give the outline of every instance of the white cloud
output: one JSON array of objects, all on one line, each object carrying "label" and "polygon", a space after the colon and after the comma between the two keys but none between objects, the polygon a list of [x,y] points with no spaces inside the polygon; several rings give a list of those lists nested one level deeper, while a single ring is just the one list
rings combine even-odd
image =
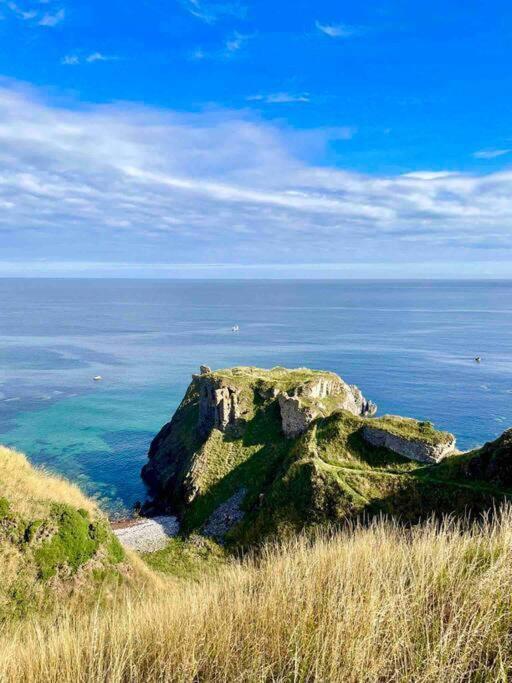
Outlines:
[{"label": "white cloud", "polygon": [[[19,253],[37,252],[53,258],[94,260],[98,252],[107,260],[119,260],[123,249],[133,257],[143,252],[156,260],[213,260],[221,264],[230,260],[318,262],[323,260],[338,261],[409,258],[420,253],[425,260],[449,254],[511,247],[512,199],[512,172],[477,174],[426,171],[399,175],[369,175],[305,162],[304,149],[296,149],[303,139],[295,132],[251,117],[250,113],[225,110],[185,114],[132,104],[84,105],[71,101],[68,106],[47,101],[36,91],[0,81],[0,239],[4,259],[12,258],[7,245],[18,245]],[[309,136],[351,137],[352,128],[309,132]]]},{"label": "white cloud", "polygon": [[77,54],[67,55],[60,61],[64,65],[68,65],[73,66],[78,65],[82,63],[90,63],[101,62],[114,61],[118,60],[118,57],[110,55],[105,55],[99,52],[95,52],[80,58]]},{"label": "white cloud", "polygon": [[411,172],[403,174],[403,178],[410,178],[422,180],[436,180],[449,177],[455,175],[453,172],[447,171],[434,172],[430,171],[418,171],[416,172]]},{"label": "white cloud", "polygon": [[40,26],[51,27],[55,26],[64,20],[65,16],[65,9],[61,9],[56,12],[52,14],[53,13],[45,13],[39,21],[38,23]]},{"label": "white cloud", "polygon": [[246,14],[247,10],[246,6],[235,1],[231,2],[210,2],[207,0],[182,0],[183,6],[195,17],[207,23],[213,24],[223,16],[229,16],[239,18],[244,18]]},{"label": "white cloud", "polygon": [[3,0],[2,3],[5,6],[18,18],[26,21],[35,18],[37,15],[37,11],[32,9],[24,9],[15,2]]},{"label": "white cloud", "polygon": [[207,54],[205,52],[202,48],[195,48],[189,55],[190,59],[195,61],[199,61],[204,59],[207,58]]},{"label": "white cloud", "polygon": [[[65,18],[65,9],[60,9],[54,12],[48,11],[44,13],[42,5],[48,5],[52,0],[32,0],[29,2],[24,2],[20,5],[12,0],[0,0],[0,5],[6,7],[14,16],[23,21],[28,22],[28,25],[37,25],[45,27],[51,27],[55,26]],[[25,6],[30,4],[30,7]]]},{"label": "white cloud", "polygon": [[480,150],[473,153],[473,157],[480,159],[492,159],[506,155],[512,152],[512,149],[487,149],[485,150]]},{"label": "white cloud", "polygon": [[252,36],[239,33],[238,31],[234,31],[224,42],[219,49],[208,51],[203,50],[203,48],[199,47],[190,52],[188,56],[192,61],[213,60],[217,60],[222,61],[233,58],[245,45]]},{"label": "white cloud", "polygon": [[34,10],[22,10],[16,3],[12,2],[8,2],[7,5],[8,8],[21,19],[27,20],[28,19],[33,19],[38,13]]},{"label": "white cloud", "polygon": [[112,61],[116,61],[117,57],[113,56],[105,55],[99,52],[95,52],[88,55],[85,59],[86,62],[91,63],[101,61],[99,62]]},{"label": "white cloud", "polygon": [[323,23],[317,20],[315,25],[319,31],[332,38],[347,38],[363,34],[363,28],[340,23],[336,24]]},{"label": "white cloud", "polygon": [[225,42],[224,48],[226,53],[234,53],[240,50],[245,44],[249,40],[250,36],[242,34],[236,31],[233,32],[233,33]]},{"label": "white cloud", "polygon": [[76,55],[65,55],[61,61],[62,65],[77,65],[81,62],[80,61],[79,57]]},{"label": "white cloud", "polygon": [[254,95],[247,97],[247,101],[260,101],[271,104],[290,103],[303,103],[310,102],[310,97],[308,93],[296,94],[285,92],[278,92],[264,95]]}]

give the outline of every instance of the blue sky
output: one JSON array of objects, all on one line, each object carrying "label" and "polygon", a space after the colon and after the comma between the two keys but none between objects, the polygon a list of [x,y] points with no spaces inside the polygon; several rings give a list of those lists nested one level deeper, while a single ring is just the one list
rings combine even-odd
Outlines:
[{"label": "blue sky", "polygon": [[512,71],[511,66],[512,6],[504,2],[332,2],[168,0],[164,2],[45,0],[0,1],[0,275],[236,276],[379,277],[501,277],[512,276]]}]

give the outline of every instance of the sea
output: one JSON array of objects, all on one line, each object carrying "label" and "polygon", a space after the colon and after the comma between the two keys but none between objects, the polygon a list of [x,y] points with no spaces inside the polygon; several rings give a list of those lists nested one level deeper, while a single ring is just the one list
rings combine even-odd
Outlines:
[{"label": "sea", "polygon": [[0,443],[23,451],[32,463],[67,477],[96,499],[112,517],[123,516],[146,494],[140,475],[151,439],[175,411],[193,374],[203,363],[215,368],[238,365],[304,367],[331,370],[362,389],[365,396],[378,404],[379,412],[404,415],[434,422],[437,427],[454,432],[460,449],[469,449],[494,438],[512,425],[512,281],[386,281],[210,280],[28,279],[0,279]]}]

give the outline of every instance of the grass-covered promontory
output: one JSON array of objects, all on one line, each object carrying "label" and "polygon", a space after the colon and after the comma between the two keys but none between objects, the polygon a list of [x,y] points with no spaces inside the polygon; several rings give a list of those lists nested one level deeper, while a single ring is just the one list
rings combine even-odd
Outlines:
[{"label": "grass-covered promontory", "polygon": [[23,454],[0,446],[0,622],[13,617],[22,617],[32,612],[50,611],[61,603],[70,600],[93,601],[100,592],[113,589],[136,572],[110,528],[109,522],[92,501],[82,494],[78,488],[64,480],[32,467]]},{"label": "grass-covered promontory", "polygon": [[[234,368],[212,372],[208,367],[201,375],[195,375],[177,412],[154,440],[144,474],[155,495],[155,507],[179,514],[183,533],[207,533],[212,528],[224,530],[224,542],[245,547],[316,524],[341,523],[351,518],[388,514],[408,523],[436,514],[455,512],[476,514],[509,497],[512,490],[473,468],[470,475],[464,459],[454,448],[455,440],[451,434],[435,429],[431,423],[398,416],[368,417],[364,412],[367,402],[357,388],[349,386],[333,373],[297,369],[289,370],[280,367],[269,370],[254,368]],[[374,445],[364,436],[368,429],[399,438],[401,448],[396,451]],[[447,449],[440,464],[412,459],[419,446]],[[284,410],[295,411],[300,433],[292,438],[286,434]],[[413,456],[404,457],[409,444]]]}]

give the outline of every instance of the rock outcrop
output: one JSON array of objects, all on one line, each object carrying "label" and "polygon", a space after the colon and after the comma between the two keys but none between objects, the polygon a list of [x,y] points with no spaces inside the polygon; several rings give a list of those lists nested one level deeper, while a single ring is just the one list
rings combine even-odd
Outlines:
[{"label": "rock outcrop", "polygon": [[377,405],[364,397],[360,389],[354,385],[349,385],[355,410],[349,407],[345,408],[356,414],[366,417],[371,417],[375,415],[377,411]]},{"label": "rock outcrop", "polygon": [[358,387],[347,384],[336,375],[330,373],[330,376],[316,378],[294,388],[292,395],[285,392],[278,396],[281,414],[283,431],[286,437],[294,438],[304,433],[315,419],[321,416],[325,417],[336,410],[346,410],[355,415],[364,416],[374,415],[377,409],[375,404],[365,399]]},{"label": "rock outcrop", "polygon": [[314,419],[318,417],[321,413],[317,408],[304,404],[298,397],[291,397],[286,394],[282,394],[278,396],[283,433],[287,437],[294,438],[304,433]]},{"label": "rock outcrop", "polygon": [[[254,368],[235,368],[213,372],[208,366],[202,365],[198,374],[194,374],[184,399],[170,422],[163,427],[151,443],[148,462],[142,470],[142,476],[156,502],[146,502],[142,512],[175,511],[184,505],[189,505],[203,493],[202,480],[214,465],[215,456],[210,453],[220,434],[225,434],[230,443],[244,432],[257,416],[277,413],[280,417],[280,431],[291,438],[304,433],[315,418],[328,416],[337,410],[346,410],[357,416],[373,414],[377,407],[365,399],[357,387],[350,386],[334,373],[310,370],[303,368],[291,370],[280,368],[265,370]],[[216,462],[215,466],[221,472],[225,464]],[[266,442],[267,434],[260,436]],[[168,505],[162,505],[162,500],[168,501]]]},{"label": "rock outcrop", "polygon": [[[381,421],[369,422],[362,428],[362,436],[370,444],[376,447],[383,447],[406,458],[426,463],[437,463],[455,451],[455,436],[442,432],[433,432],[434,438],[429,432],[423,435],[421,425],[428,424],[402,418],[394,418],[394,416],[385,416]],[[401,429],[402,424],[405,428]]]},{"label": "rock outcrop", "polygon": [[222,379],[217,379],[210,373],[203,373],[197,378],[199,386],[199,409],[198,430],[201,435],[205,436],[214,428],[225,431],[228,426],[233,426],[241,415],[239,391],[236,386],[224,383]]}]

